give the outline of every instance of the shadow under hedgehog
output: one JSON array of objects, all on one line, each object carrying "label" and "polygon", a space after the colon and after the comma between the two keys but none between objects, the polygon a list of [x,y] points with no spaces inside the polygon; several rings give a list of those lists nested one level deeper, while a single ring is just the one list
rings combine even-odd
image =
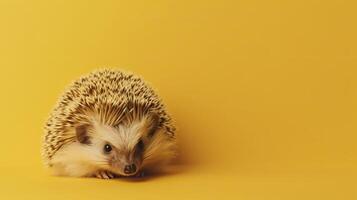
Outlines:
[{"label": "shadow under hedgehog", "polygon": [[84,76],[72,83],[60,98],[45,125],[45,130],[42,153],[45,163],[56,176],[95,177],[108,179],[120,176],[138,176],[145,170],[156,170],[166,164],[176,155],[175,128],[170,117],[167,113],[161,100],[152,88],[139,77],[133,74],[113,69],[101,69]]}]

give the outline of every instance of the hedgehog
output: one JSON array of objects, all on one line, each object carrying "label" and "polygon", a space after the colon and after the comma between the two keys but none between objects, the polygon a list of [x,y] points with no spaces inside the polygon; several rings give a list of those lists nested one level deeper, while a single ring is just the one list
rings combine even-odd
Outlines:
[{"label": "hedgehog", "polygon": [[176,146],[175,127],[160,98],[152,88],[140,77],[132,73],[117,69],[98,69],[81,77],[72,83],[62,95],[55,106],[45,124],[42,151],[42,156],[45,164],[56,176],[92,177],[108,179],[125,176],[140,176],[146,171],[155,171],[167,165],[176,155]]}]

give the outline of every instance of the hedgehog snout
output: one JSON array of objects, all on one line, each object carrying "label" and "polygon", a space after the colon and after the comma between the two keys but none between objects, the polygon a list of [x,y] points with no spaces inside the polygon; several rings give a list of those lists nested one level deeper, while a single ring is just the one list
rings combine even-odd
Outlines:
[{"label": "hedgehog snout", "polygon": [[136,173],[136,171],[137,169],[135,164],[128,164],[130,165],[125,165],[124,169],[124,173],[130,175]]},{"label": "hedgehog snout", "polygon": [[130,157],[126,155],[122,155],[122,157],[121,158],[119,154],[118,157],[113,158],[111,162],[111,166],[114,168],[113,170],[120,174],[124,176],[130,176],[134,175],[139,171],[140,167],[140,160],[134,157],[135,156]]}]

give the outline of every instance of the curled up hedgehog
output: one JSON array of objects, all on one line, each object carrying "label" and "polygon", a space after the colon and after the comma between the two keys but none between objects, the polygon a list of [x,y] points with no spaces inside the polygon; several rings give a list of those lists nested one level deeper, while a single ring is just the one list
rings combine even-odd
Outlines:
[{"label": "curled up hedgehog", "polygon": [[60,98],[45,125],[45,132],[42,152],[44,161],[55,175],[81,177],[94,177],[108,179],[121,176],[140,176],[144,170],[155,170],[168,163],[175,155],[175,128],[160,99],[152,88],[136,75],[118,70],[110,69],[101,69],[93,72],[75,81],[64,93]]}]

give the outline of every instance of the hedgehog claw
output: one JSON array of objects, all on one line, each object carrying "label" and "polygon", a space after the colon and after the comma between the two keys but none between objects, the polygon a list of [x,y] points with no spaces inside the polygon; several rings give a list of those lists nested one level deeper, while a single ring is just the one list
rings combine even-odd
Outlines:
[{"label": "hedgehog claw", "polygon": [[108,171],[99,171],[94,174],[94,175],[96,178],[103,179],[111,179],[115,178],[115,175],[112,173]]}]

